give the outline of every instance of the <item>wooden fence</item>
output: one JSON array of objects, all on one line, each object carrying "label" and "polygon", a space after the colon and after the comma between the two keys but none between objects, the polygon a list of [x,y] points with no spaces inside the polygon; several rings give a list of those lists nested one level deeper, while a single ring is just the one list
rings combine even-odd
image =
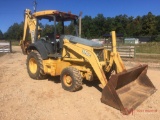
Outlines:
[{"label": "wooden fence", "polygon": [[[126,58],[124,57],[134,58],[136,56],[135,52],[136,54],[135,50],[135,46],[117,46],[117,50],[120,54],[121,57]],[[0,53],[12,52],[12,48],[11,41],[0,41]],[[112,50],[112,46],[110,45],[106,45],[105,48],[109,50]]]},{"label": "wooden fence", "polygon": [[11,41],[0,41],[0,53],[5,53],[12,52],[12,48]]},{"label": "wooden fence", "polygon": [[[121,57],[125,58],[129,57],[127,58],[134,58],[136,56],[135,53],[136,55],[135,46],[117,46],[117,50],[120,54]],[[112,46],[106,46],[105,45],[106,49],[111,50],[112,50]]]}]

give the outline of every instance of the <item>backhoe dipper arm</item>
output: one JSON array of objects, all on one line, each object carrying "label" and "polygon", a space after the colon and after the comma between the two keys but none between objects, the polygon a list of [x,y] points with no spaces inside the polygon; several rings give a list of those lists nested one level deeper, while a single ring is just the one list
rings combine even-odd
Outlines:
[{"label": "backhoe dipper arm", "polygon": [[[24,39],[20,40],[20,44],[23,54],[27,54],[26,51],[26,50],[28,47],[30,43],[34,43],[34,42],[36,38],[36,27],[37,29],[36,25],[37,27],[37,22],[36,18],[33,17],[30,10],[28,9],[25,10],[24,23],[24,27],[23,38]],[[29,40],[27,40],[27,35],[28,31],[31,35],[31,41]]]},{"label": "backhoe dipper arm", "polygon": [[24,22],[25,20],[24,25],[23,39],[24,42],[26,40],[26,36],[28,28],[28,26],[30,31],[32,43],[34,43],[35,35],[35,31],[37,23],[36,18],[33,17],[30,10],[28,9],[26,9],[25,14],[25,18]]}]

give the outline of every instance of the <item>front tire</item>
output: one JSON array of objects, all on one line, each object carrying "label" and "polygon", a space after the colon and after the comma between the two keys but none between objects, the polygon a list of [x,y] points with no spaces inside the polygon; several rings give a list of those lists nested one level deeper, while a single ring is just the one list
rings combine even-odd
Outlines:
[{"label": "front tire", "polygon": [[48,76],[44,73],[43,67],[41,55],[37,52],[39,51],[33,50],[35,51],[30,52],[27,57],[27,61],[26,66],[27,64],[27,70],[30,77],[34,79],[41,80],[39,79],[44,79]]},{"label": "front tire", "polygon": [[73,92],[79,90],[82,86],[82,79],[81,74],[79,70],[73,67],[68,67],[64,69],[63,68],[62,74],[61,72],[60,78],[62,86],[62,88],[68,91]]}]

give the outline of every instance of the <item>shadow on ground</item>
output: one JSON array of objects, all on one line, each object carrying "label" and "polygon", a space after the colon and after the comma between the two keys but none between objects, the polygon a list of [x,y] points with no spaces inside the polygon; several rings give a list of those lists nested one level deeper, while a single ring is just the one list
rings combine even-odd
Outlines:
[{"label": "shadow on ground", "polygon": [[[97,79],[96,79],[92,81],[83,80],[83,85],[84,84],[89,87],[95,87],[98,91],[102,92],[102,88],[98,86],[100,85],[98,84],[101,84],[99,80]],[[51,81],[55,83],[60,83],[61,85],[60,76],[56,76],[52,77],[54,76],[49,76],[48,79],[48,81]],[[82,84],[82,88],[80,90],[84,87],[83,86]]]},{"label": "shadow on ground", "polygon": [[98,85],[101,84],[99,80],[97,79],[96,79],[92,81],[83,80],[83,84],[84,84],[89,87],[93,87],[92,86],[96,88],[98,91],[102,92],[102,88]]}]

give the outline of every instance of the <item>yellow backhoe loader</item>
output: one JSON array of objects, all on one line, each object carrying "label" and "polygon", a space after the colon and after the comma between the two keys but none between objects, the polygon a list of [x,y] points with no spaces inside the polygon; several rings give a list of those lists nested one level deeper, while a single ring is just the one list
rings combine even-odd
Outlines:
[{"label": "yellow backhoe loader", "polygon": [[[126,70],[122,60],[116,48],[116,35],[115,31],[111,31],[112,41],[112,51],[108,50],[101,44],[85,39],[78,37],[77,22],[78,16],[70,13],[62,12],[55,10],[48,10],[36,12],[32,14],[30,10],[27,9],[25,12],[24,33],[23,38],[20,42],[21,47],[24,54],[27,54],[27,61],[26,63],[29,76],[34,79],[43,79],[47,77],[47,75],[56,76],[60,76],[62,87],[66,90],[73,92],[78,90],[82,87],[82,83],[84,79],[90,81],[95,80],[97,77],[102,86],[102,93],[101,102],[113,107],[119,110],[125,114],[129,114],[129,111],[134,109],[138,106],[151,95],[156,91],[156,89],[150,80],[146,75],[148,66],[146,65],[140,65],[136,67]],[[39,33],[42,29],[37,25],[41,19],[46,19],[54,23],[54,32],[52,37],[46,36],[42,37]],[[70,35],[64,35],[64,21],[74,21],[75,25],[76,36]],[[62,27],[63,29],[60,38],[56,38],[56,22],[62,22]],[[28,27],[31,35],[31,41],[26,40],[27,32]],[[115,74],[110,74],[114,71]]]}]

